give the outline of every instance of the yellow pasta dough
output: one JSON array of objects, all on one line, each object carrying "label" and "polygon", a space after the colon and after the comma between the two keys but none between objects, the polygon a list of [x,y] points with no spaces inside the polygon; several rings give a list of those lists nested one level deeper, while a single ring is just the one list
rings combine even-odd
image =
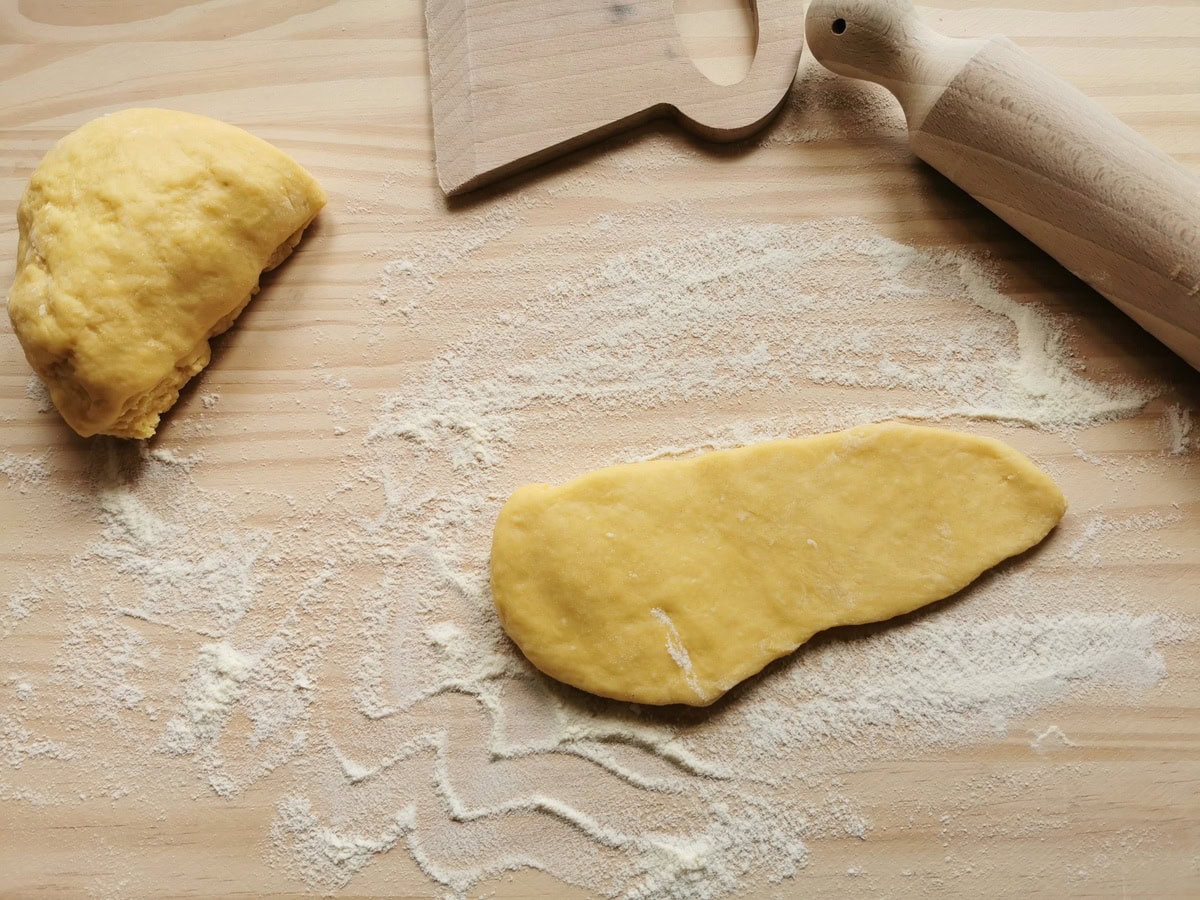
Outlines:
[{"label": "yellow pasta dough", "polygon": [[257,290],[259,274],[285,260],[327,198],[309,173],[279,150],[239,128],[201,116],[161,109],[130,109],[93,120],[56,143],[37,168],[19,205],[17,274],[8,301],[9,314],[28,361],[48,387],[55,406],[77,433],[144,438],[153,434],[161,414],[177,401],[179,389],[210,361],[209,339],[227,329]]},{"label": "yellow pasta dough", "polygon": [[675,461],[652,461],[597,470],[561,486],[533,485],[518,489],[503,507],[495,528],[491,563],[494,603],[504,629],[534,665],[556,679],[601,696],[650,704],[708,705],[738,683],[830,626],[884,621],[958,592],[988,568],[1039,543],[1061,519],[1067,504],[1054,482],[1021,454],[998,441],[938,429],[883,423],[805,439],[782,440]]}]

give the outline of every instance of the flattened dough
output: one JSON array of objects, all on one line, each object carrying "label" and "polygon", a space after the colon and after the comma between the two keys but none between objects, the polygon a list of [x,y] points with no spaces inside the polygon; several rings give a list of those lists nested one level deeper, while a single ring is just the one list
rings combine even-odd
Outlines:
[{"label": "flattened dough", "polygon": [[178,399],[178,390],[210,361],[209,339],[227,329],[257,290],[260,273],[283,262],[327,198],[310,174],[278,149],[234,126],[201,116],[161,109],[130,109],[93,120],[59,141],[37,167],[18,208],[18,271],[8,301],[9,314],[28,361],[48,387],[55,406],[77,433],[143,438],[154,434],[160,416]]},{"label": "flattened dough", "polygon": [[955,593],[990,567],[1041,542],[1064,515],[1067,502],[1052,480],[1018,452],[995,440],[904,424],[881,424],[805,439],[776,441],[677,461],[655,461],[596,470],[562,486],[530,485],[517,490],[503,507],[495,528],[491,562],[494,602],[504,628],[536,668],[557,679],[601,696],[650,704],[709,705],[736,684],[830,626],[884,621]]}]

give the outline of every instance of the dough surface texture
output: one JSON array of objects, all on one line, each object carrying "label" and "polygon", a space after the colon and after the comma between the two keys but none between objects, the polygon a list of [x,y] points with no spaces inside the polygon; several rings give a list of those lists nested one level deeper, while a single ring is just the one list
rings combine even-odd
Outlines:
[{"label": "dough surface texture", "polygon": [[69,425],[84,437],[99,433],[143,439],[154,434],[160,415],[177,401],[179,389],[210,361],[209,339],[227,329],[257,290],[259,275],[283,261],[327,199],[314,178],[283,152],[237,127],[198,115],[158,109],[128,109],[93,120],[59,141],[37,167],[19,205],[17,273],[8,301],[9,315],[29,363],[48,386],[53,402]]},{"label": "dough surface texture", "polygon": [[999,441],[939,429],[883,423],[805,439],[781,440],[679,460],[655,461],[598,469],[561,486],[531,485],[517,489],[501,510],[493,533],[492,593],[501,624],[529,660],[547,675],[598,695],[640,703],[705,705],[828,627],[884,621],[956,593],[992,566],[1039,543],[1065,513],[1066,501],[1056,485],[1023,455]]}]

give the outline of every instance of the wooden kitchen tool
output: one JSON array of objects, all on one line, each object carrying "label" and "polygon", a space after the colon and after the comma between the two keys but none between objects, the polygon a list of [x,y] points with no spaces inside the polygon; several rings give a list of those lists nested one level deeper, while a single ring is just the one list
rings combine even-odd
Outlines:
[{"label": "wooden kitchen tool", "polygon": [[716,85],[694,66],[678,32],[671,0],[428,0],[426,11],[436,158],[439,180],[447,195],[464,192],[654,117],[671,116],[705,138],[726,142],[743,138],[765,123],[781,104],[796,75],[803,42],[803,6],[796,0],[750,0],[756,14],[757,48],[750,71],[738,85]]},{"label": "wooden kitchen tool", "polygon": [[1200,180],[1089,98],[1039,65],[1007,39],[951,39],[921,24],[908,0],[814,0],[806,18],[806,40],[816,60],[837,73],[879,83],[896,95],[905,112],[913,151],[1080,277],[1191,364],[1200,370]]}]

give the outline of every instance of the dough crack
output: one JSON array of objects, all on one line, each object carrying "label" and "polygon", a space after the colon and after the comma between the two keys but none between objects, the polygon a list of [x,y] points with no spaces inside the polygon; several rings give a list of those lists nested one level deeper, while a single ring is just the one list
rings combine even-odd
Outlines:
[{"label": "dough crack", "polygon": [[674,622],[666,612],[660,607],[651,608],[651,614],[665,626],[667,630],[666,644],[668,653],[682,671],[688,684],[694,691],[698,699],[703,699],[704,695],[697,679],[690,656],[679,632]]}]

